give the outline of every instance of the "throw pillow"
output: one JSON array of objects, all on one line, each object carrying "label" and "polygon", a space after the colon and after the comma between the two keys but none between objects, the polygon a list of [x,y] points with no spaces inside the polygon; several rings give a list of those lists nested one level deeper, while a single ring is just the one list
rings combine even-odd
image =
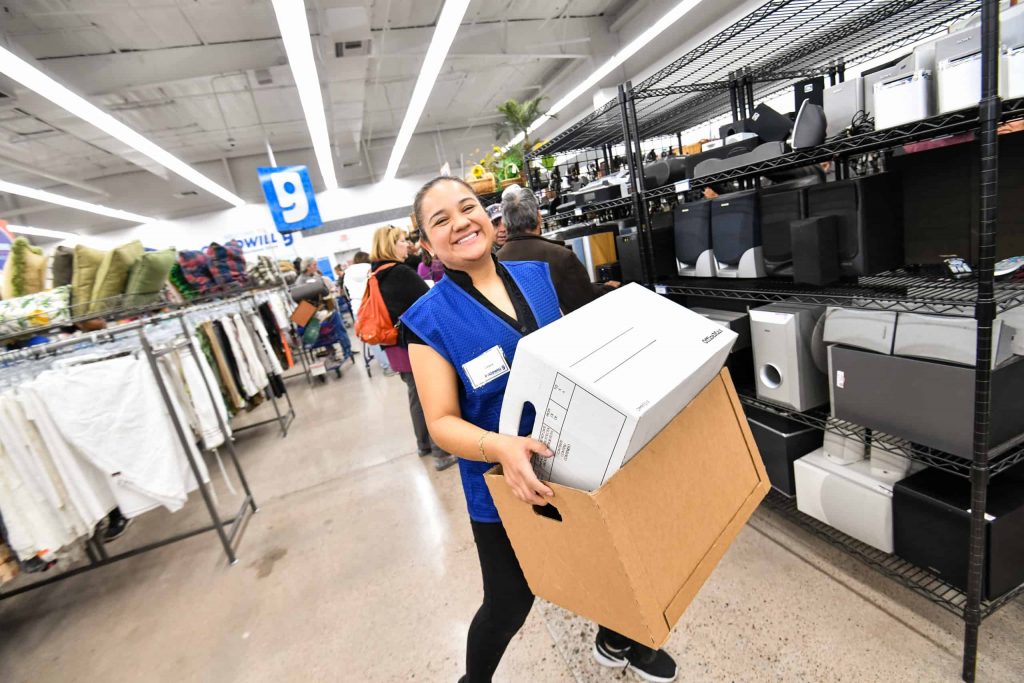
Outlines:
[{"label": "throw pillow", "polygon": [[177,262],[177,252],[173,247],[165,250],[144,253],[131,269],[125,289],[125,305],[129,307],[145,306],[160,299],[162,287],[167,280],[172,267]]},{"label": "throw pillow", "polygon": [[108,252],[97,273],[88,313],[96,314],[108,311],[120,305],[118,297],[124,293],[129,272],[131,268],[144,252],[144,247],[140,241],[136,240]]},{"label": "throw pillow", "polygon": [[51,272],[52,270],[52,287],[58,287],[71,284],[73,275],[74,257],[74,249],[64,246],[58,246],[52,257]]},{"label": "throw pillow", "polygon": [[2,294],[2,299],[10,299],[40,292],[44,289],[46,272],[47,259],[40,248],[32,246],[24,237],[18,237],[13,241],[9,255],[3,271]]},{"label": "throw pillow", "polygon": [[87,313],[92,299],[92,294],[98,271],[108,252],[87,247],[83,245],[77,245],[74,249],[74,254],[72,278],[72,316],[77,318]]}]

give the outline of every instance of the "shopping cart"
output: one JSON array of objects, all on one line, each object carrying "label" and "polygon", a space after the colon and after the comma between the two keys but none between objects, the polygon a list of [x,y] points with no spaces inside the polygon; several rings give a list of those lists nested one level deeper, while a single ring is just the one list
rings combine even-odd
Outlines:
[{"label": "shopping cart", "polygon": [[342,376],[342,365],[351,355],[351,351],[339,358],[335,345],[341,350],[351,347],[347,342],[347,333],[340,314],[338,308],[334,307],[329,316],[320,323],[319,335],[314,343],[308,345],[304,338],[305,327],[297,326],[298,337],[302,340],[303,347],[302,351],[309,359],[310,378],[319,378],[321,382],[326,383],[328,373],[333,371],[338,379]]}]

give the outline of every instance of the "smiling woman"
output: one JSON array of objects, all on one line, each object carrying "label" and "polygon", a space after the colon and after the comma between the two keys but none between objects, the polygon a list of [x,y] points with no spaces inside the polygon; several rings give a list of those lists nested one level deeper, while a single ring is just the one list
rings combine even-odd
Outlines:
[{"label": "smiling woman", "polygon": [[[555,493],[537,478],[530,462],[535,453],[550,458],[553,454],[545,444],[530,437],[535,413],[525,409],[517,436],[496,433],[503,397],[519,339],[562,316],[548,264],[534,261],[500,263],[491,255],[495,232],[488,215],[470,186],[458,178],[438,177],[426,184],[416,195],[413,209],[427,249],[447,266],[446,276],[401,316],[414,377],[430,433],[441,447],[459,457],[460,472],[483,575],[484,600],[468,630],[465,683],[489,682],[508,645],[529,614],[534,598],[524,577],[482,475],[497,463],[503,467],[504,480],[522,502],[543,506]],[[666,653],[646,648],[602,627],[598,631],[594,657],[604,666],[641,669],[650,681],[671,681],[675,678],[676,664]]]}]

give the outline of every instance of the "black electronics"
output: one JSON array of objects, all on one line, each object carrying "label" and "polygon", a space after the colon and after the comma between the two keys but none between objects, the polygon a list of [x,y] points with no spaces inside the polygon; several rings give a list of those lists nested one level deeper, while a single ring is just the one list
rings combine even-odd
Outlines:
[{"label": "black electronics", "polygon": [[793,149],[804,149],[817,146],[825,142],[827,125],[823,107],[808,100],[804,101],[799,110],[794,124],[791,145]]},{"label": "black electronics", "polygon": [[678,204],[674,212],[675,249],[678,275],[688,277],[714,277],[716,273],[716,265],[711,238],[711,200],[701,200],[700,201]]},{"label": "black electronics", "polygon": [[766,275],[792,275],[791,223],[805,217],[805,193],[803,188],[780,190],[772,186],[761,190],[761,226],[763,242],[763,257]]},{"label": "black electronics", "polygon": [[614,262],[603,264],[596,267],[598,281],[601,282],[615,281],[620,282],[622,278],[622,271],[618,261]]},{"label": "black electronics", "polygon": [[760,409],[746,406],[744,408],[751,431],[761,455],[771,486],[790,497],[796,494],[793,463],[808,453],[822,446],[824,434],[821,430]]},{"label": "black electronics", "polygon": [[743,119],[739,121],[733,121],[719,127],[719,138],[724,140],[728,137],[739,133],[754,132],[752,121],[749,119]]},{"label": "black electronics", "polygon": [[819,216],[791,222],[791,238],[793,262],[793,280],[797,282],[822,286],[830,284],[840,279],[841,270],[839,259],[839,219],[834,216]]},{"label": "black electronics", "polygon": [[668,184],[670,173],[669,165],[666,160],[660,160],[645,165],[643,169],[644,173],[644,186],[646,190],[656,189]]},{"label": "black electronics", "polygon": [[789,117],[779,113],[762,102],[755,108],[754,113],[750,118],[752,130],[762,141],[786,141],[792,129],[793,124]]},{"label": "black electronics", "polygon": [[899,178],[896,174],[884,173],[875,175],[816,185],[807,188],[806,216],[810,218],[833,215],[839,219],[839,252],[843,276],[869,275],[894,268],[903,263],[902,197]]},{"label": "black electronics", "polygon": [[748,190],[718,196],[711,200],[711,217],[712,247],[715,255],[717,276],[731,278],[756,278],[765,276],[763,260],[759,199],[757,190]]},{"label": "black electronics", "polygon": [[[937,469],[925,469],[895,484],[893,492],[893,514],[895,551],[898,556],[933,573],[944,581],[962,590],[966,590],[967,585],[971,498],[971,481]],[[1014,475],[1014,469],[990,480],[985,514],[985,558],[982,590],[985,599],[994,600],[1024,582],[1024,481]]]},{"label": "black electronics", "polygon": [[819,76],[798,82],[793,85],[794,97],[794,111],[799,112],[804,103],[808,101],[819,106],[823,106],[823,94],[825,87],[825,80],[823,76]]},{"label": "black electronics", "polygon": [[[686,178],[692,178],[718,172],[784,154],[784,149],[782,143],[762,143],[756,138],[749,138],[724,145],[715,149],[685,158]],[[756,156],[747,156],[751,154]]]},{"label": "black electronics", "polygon": [[609,184],[591,188],[585,188],[577,193],[576,198],[576,206],[583,208],[596,203],[614,199],[618,199],[623,197],[621,184]]},{"label": "black electronics", "polygon": [[[666,227],[656,227],[651,230],[650,236],[654,251],[655,281],[676,277],[676,265],[674,253],[674,231],[670,224]],[[641,263],[641,255],[639,235],[634,232],[617,236],[616,241],[623,282],[643,282]],[[671,222],[673,214],[666,214]]]}]

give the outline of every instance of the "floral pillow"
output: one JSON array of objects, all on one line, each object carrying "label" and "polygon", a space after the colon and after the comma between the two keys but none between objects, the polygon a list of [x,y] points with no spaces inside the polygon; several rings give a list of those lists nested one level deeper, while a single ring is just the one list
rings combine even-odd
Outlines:
[{"label": "floral pillow", "polygon": [[34,328],[70,322],[70,308],[71,286],[67,285],[12,299],[0,300],[0,336],[16,335],[30,331]]}]

